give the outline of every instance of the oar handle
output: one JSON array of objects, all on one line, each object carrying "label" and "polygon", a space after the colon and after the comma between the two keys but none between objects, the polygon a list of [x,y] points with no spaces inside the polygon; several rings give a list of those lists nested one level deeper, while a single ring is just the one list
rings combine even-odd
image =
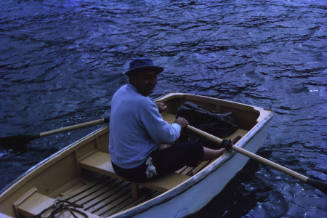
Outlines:
[{"label": "oar handle", "polygon": [[202,130],[197,128],[190,125],[189,125],[185,128],[209,140],[210,141],[214,142],[215,143],[221,144],[223,140],[217,137]]},{"label": "oar handle", "polygon": [[42,132],[40,133],[40,137],[45,136],[46,136],[58,133],[69,131],[73,130],[90,126],[99,125],[97,124],[102,124],[109,121],[109,118],[107,117],[100,119],[86,122],[69,126],[63,127],[58,129]]},{"label": "oar handle", "polygon": [[[235,145],[231,147],[236,151],[242,154],[258,161],[262,163],[270,166],[274,168],[292,176],[299,179],[304,182],[308,182],[309,177],[303,175],[283,166],[253,153]],[[195,133],[213,142],[218,144],[222,143],[223,140],[213,135],[201,130],[189,125],[186,128],[194,133]]]}]

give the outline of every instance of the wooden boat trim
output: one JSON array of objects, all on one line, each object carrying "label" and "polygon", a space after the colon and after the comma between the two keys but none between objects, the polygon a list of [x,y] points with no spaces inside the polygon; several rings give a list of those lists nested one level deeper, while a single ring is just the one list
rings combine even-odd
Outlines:
[{"label": "wooden boat trim", "polygon": [[[230,153],[226,153],[221,157],[212,162],[196,174],[172,189],[153,198],[129,209],[118,213],[109,217],[130,217],[132,216],[150,209],[151,208],[161,204],[173,198],[183,192],[191,188],[196,184],[200,182],[210,175],[214,171],[224,164],[224,163],[232,158],[235,154],[235,152]],[[195,97],[198,98],[203,98],[210,99],[210,103],[213,100],[222,104],[227,105],[224,103],[227,103],[229,107],[237,105],[242,107],[243,110],[253,111],[254,110],[258,111],[259,115],[257,119],[257,124],[236,143],[237,146],[242,147],[248,143],[256,134],[258,134],[263,127],[268,124],[273,115],[271,111],[268,111],[261,108],[229,101],[226,101],[204,96],[196,96],[188,94],[178,93],[173,93],[163,96],[157,100],[159,101],[163,99],[168,100],[176,98],[176,94],[180,98],[184,100],[190,99]]]}]

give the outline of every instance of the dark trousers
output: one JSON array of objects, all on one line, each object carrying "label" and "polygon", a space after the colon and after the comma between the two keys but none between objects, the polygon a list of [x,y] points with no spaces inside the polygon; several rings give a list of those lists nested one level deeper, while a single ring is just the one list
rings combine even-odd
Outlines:
[{"label": "dark trousers", "polygon": [[[203,149],[202,145],[195,143],[181,142],[174,145],[168,148],[154,151],[150,155],[152,158],[153,165],[156,167],[157,172],[157,176],[150,178],[152,179],[171,173],[181,168],[186,165],[191,166],[195,166],[198,162],[202,160],[203,156]],[[140,166],[130,169],[125,169],[118,166],[113,163],[112,164],[115,171],[118,175],[125,178],[130,181],[137,182],[143,182],[149,180],[146,176],[145,172],[147,167],[144,161]]]}]

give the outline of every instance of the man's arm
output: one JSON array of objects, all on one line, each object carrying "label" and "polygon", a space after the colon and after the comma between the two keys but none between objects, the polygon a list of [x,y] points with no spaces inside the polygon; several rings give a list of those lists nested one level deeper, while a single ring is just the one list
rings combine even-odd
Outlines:
[{"label": "man's arm", "polygon": [[181,129],[183,125],[183,121],[180,119],[176,120],[174,124],[170,124],[164,120],[163,119],[156,104],[151,101],[149,101],[144,103],[140,112],[141,118],[141,120],[145,129],[152,140],[157,144],[172,143],[174,142],[180,137]]}]

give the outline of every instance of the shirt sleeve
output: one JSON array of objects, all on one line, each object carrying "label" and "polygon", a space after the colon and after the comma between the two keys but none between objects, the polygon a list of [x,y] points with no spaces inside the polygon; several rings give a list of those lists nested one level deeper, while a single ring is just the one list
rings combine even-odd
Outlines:
[{"label": "shirt sleeve", "polygon": [[158,144],[168,143],[172,143],[176,141],[179,137],[181,132],[181,126],[175,123],[171,124],[170,124],[164,120],[163,119],[155,103],[149,99],[149,101],[144,104],[142,109],[141,112],[141,121],[148,134],[153,141]]}]

